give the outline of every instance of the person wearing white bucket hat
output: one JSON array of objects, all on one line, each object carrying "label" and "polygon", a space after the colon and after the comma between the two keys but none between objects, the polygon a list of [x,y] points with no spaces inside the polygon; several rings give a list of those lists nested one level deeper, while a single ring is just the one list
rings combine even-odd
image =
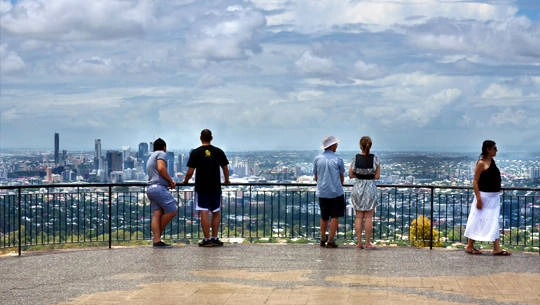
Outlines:
[{"label": "person wearing white bucket hat", "polygon": [[[320,227],[321,238],[320,239],[320,246],[328,248],[338,248],[334,240],[339,223],[339,217],[343,217],[345,212],[345,201],[343,187],[345,169],[343,159],[339,157],[335,153],[340,140],[331,135],[323,139],[321,148],[325,151],[315,157],[313,169],[314,178],[317,183],[317,189],[316,193],[319,198],[319,204],[321,212]],[[328,236],[326,233],[329,221],[330,219],[330,230]]]}]

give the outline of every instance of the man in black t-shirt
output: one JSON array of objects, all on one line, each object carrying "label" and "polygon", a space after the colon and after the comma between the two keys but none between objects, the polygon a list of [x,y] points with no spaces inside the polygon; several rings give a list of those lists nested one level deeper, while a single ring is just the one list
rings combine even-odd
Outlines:
[{"label": "man in black t-shirt", "polygon": [[[229,162],[224,152],[219,148],[211,145],[212,138],[212,133],[208,128],[201,131],[200,138],[202,145],[191,151],[187,165],[188,169],[185,177],[183,183],[187,184],[195,171],[195,191],[194,202],[198,211],[200,216],[201,226],[204,236],[204,240],[199,243],[199,246],[206,247],[223,246],[223,242],[219,241],[218,234],[220,224],[221,196],[221,178],[220,167],[223,172],[224,178],[224,184],[229,184],[229,171],[227,166]],[[213,218],[210,220],[210,212]]]}]

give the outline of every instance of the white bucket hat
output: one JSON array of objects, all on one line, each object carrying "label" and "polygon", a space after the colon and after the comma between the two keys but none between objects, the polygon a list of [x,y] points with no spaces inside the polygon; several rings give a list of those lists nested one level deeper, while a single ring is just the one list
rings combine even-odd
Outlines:
[{"label": "white bucket hat", "polygon": [[322,147],[320,148],[325,149],[335,144],[340,142],[341,140],[332,136],[328,136],[324,138],[322,143],[323,143]]}]

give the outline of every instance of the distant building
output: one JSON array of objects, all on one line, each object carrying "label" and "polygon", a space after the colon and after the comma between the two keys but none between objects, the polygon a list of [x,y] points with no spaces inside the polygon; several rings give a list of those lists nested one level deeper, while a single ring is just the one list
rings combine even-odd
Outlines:
[{"label": "distant building", "polygon": [[142,142],[140,144],[139,142],[138,148],[137,159],[139,160],[143,160],[147,158],[149,151],[149,147],[148,143]]},{"label": "distant building", "polygon": [[186,164],[184,164],[185,155],[183,153],[179,153],[178,157],[177,172],[183,172],[183,171],[186,166]]},{"label": "distant building", "polygon": [[55,166],[58,166],[59,164],[60,159],[59,158],[59,133],[55,133],[54,136],[54,158]]},{"label": "distant building", "polygon": [[168,151],[166,152],[167,164],[167,170],[171,177],[174,177],[175,173],[175,161],[174,152]]},{"label": "distant building", "polygon": [[110,180],[111,178],[111,173],[116,172],[120,172],[120,174],[123,170],[123,153],[120,151],[107,151],[106,157],[107,159],[107,176]]},{"label": "distant building", "polygon": [[247,160],[239,159],[241,158],[237,157],[234,159],[232,171],[239,177],[245,177],[249,176],[249,172],[248,169],[249,169]]},{"label": "distant building", "polygon": [[94,166],[96,170],[97,171],[101,169],[102,170],[103,168],[102,163],[101,144],[101,140],[99,139],[95,139],[95,143],[94,160]]},{"label": "distant building", "polygon": [[540,167],[531,167],[530,170],[530,178],[534,180],[535,179],[540,178]]},{"label": "distant building", "polygon": [[46,170],[46,175],[45,182],[50,183],[52,183],[52,169],[49,167],[47,167]]}]

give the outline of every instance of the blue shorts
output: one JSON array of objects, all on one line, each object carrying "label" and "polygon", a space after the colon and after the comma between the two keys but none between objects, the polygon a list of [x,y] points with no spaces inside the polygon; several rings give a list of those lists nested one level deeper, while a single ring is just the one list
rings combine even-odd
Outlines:
[{"label": "blue shorts", "polygon": [[344,195],[334,198],[323,198],[319,197],[319,203],[321,214],[321,219],[325,220],[329,220],[331,218],[343,217],[345,214],[345,205],[346,207]]},{"label": "blue shorts", "polygon": [[210,193],[201,193],[195,192],[194,198],[194,202],[196,206],[196,210],[203,211],[208,211],[215,212],[220,211],[221,205],[221,196],[222,192],[220,191]]},{"label": "blue shorts", "polygon": [[159,209],[162,209],[164,213],[169,213],[177,211],[178,207],[177,206],[177,202],[167,187],[162,185],[156,184],[147,186],[147,196],[150,200],[152,212]]}]

